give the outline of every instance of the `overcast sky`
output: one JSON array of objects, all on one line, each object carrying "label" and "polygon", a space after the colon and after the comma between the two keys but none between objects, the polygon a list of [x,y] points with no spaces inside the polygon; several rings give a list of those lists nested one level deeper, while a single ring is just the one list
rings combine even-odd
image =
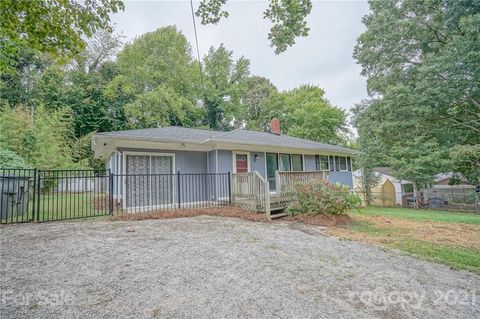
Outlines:
[{"label": "overcast sky", "polygon": [[[356,40],[364,29],[360,19],[368,12],[368,4],[363,1],[314,1],[312,11],[308,18],[308,24],[310,28],[310,35],[306,38],[297,39],[296,44],[280,55],[275,55],[266,38],[271,24],[263,18],[263,12],[268,5],[268,1],[242,1],[228,0],[226,7],[230,14],[229,18],[223,20],[217,25],[202,26],[197,18],[197,29],[201,56],[205,55],[211,46],[217,47],[222,43],[237,57],[244,56],[251,61],[251,73],[269,78],[281,90],[290,89],[306,83],[315,84],[325,89],[327,98],[336,106],[347,110],[366,97],[366,80],[360,76],[360,68],[351,57]],[[167,25],[176,25],[185,35],[195,51],[194,35],[190,5],[189,1],[165,1],[161,0],[139,1],[125,0],[125,10],[113,16],[112,20],[116,25],[117,31],[123,33],[129,41],[142,34]],[[195,11],[199,2],[194,2]]]}]

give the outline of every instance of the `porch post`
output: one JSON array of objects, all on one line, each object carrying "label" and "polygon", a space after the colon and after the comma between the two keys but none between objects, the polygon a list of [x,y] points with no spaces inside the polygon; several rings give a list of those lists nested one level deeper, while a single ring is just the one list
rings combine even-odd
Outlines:
[{"label": "porch post", "polygon": [[277,169],[275,172],[275,179],[276,191],[276,195],[279,196],[280,196],[281,190],[281,188],[280,173]]},{"label": "porch post", "polygon": [[268,220],[271,220],[271,213],[270,196],[269,183],[267,179],[264,184],[265,205],[265,209],[266,215]]}]

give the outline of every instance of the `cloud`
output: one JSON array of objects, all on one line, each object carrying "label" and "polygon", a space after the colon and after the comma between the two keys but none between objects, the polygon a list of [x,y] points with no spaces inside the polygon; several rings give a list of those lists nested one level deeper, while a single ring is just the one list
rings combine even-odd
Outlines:
[{"label": "cloud", "polygon": [[[352,57],[353,49],[357,38],[364,29],[360,19],[368,12],[368,3],[358,1],[315,1],[307,23],[311,29],[309,37],[298,39],[296,44],[281,55],[275,55],[273,49],[269,45],[267,35],[271,26],[269,21],[263,20],[263,12],[268,5],[267,1],[228,1],[226,8],[230,14],[229,19],[224,19],[217,25],[202,26],[197,17],[197,25],[200,53],[203,57],[211,46],[217,47],[222,43],[238,57],[244,56],[250,60],[252,74],[268,77],[280,90],[291,89],[305,83],[315,84],[325,89],[327,98],[334,104],[347,110],[367,96],[366,91],[366,80],[360,76],[360,68]],[[112,16],[112,20],[116,25],[117,31],[122,32],[130,40],[142,34],[167,25],[176,25],[185,35],[195,51],[194,35],[189,1],[125,1],[125,11]],[[194,2],[194,6],[198,8],[198,2]]]}]

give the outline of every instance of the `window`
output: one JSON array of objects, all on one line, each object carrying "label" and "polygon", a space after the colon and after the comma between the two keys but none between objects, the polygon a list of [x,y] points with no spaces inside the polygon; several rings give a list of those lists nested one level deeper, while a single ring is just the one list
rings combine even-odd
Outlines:
[{"label": "window", "polygon": [[334,156],[330,156],[330,170],[333,171],[335,170],[335,158]]},{"label": "window", "polygon": [[291,165],[290,158],[290,154],[280,154],[279,169],[281,171],[291,171]]},{"label": "window", "polygon": [[347,171],[347,158],[345,157],[339,157],[339,171]]},{"label": "window", "polygon": [[316,170],[319,171],[324,171],[329,170],[329,157],[324,155],[315,155]]},{"label": "window", "polygon": [[292,170],[295,171],[303,171],[303,166],[302,155],[297,154],[293,154],[292,157]]},{"label": "window", "polygon": [[349,157],[347,157],[347,170],[350,171],[352,170],[352,159]]}]

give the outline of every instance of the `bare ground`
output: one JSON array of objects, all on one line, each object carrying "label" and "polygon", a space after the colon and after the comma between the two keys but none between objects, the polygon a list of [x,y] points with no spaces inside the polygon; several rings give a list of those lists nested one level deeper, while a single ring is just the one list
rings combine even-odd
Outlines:
[{"label": "bare ground", "polygon": [[269,223],[258,223],[230,218],[200,216],[191,218],[126,221],[95,220],[2,226],[0,230],[0,317],[5,318],[250,318],[446,318],[478,318],[480,314],[480,277],[468,272],[452,270],[445,266],[416,259],[401,253],[325,235],[324,228],[288,221]]}]

